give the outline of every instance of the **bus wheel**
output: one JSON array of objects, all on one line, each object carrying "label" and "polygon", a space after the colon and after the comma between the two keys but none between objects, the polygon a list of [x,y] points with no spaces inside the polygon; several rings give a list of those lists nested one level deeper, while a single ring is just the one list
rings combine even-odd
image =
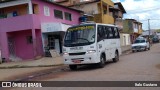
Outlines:
[{"label": "bus wheel", "polygon": [[119,61],[119,55],[117,50],[115,53],[115,58],[113,58],[113,62],[115,62]]},{"label": "bus wheel", "polygon": [[103,68],[105,65],[105,56],[103,55],[101,55],[100,59],[100,63],[98,63],[98,67],[101,68]]},{"label": "bus wheel", "polygon": [[77,65],[69,65],[69,68],[72,70],[76,70],[77,69]]}]

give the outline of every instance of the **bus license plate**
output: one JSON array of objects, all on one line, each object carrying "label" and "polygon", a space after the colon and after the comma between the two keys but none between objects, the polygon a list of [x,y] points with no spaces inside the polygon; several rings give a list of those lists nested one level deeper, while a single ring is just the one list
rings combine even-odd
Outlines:
[{"label": "bus license plate", "polygon": [[74,63],[81,63],[81,61],[79,60],[73,60]]}]

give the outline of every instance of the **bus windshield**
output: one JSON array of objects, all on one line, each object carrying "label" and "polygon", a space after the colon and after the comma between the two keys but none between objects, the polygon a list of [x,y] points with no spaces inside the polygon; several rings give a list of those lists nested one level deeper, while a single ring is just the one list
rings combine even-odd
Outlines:
[{"label": "bus windshield", "polygon": [[64,46],[68,47],[79,46],[89,45],[95,42],[95,25],[79,25],[81,26],[72,27],[67,30],[66,35],[64,41]]}]

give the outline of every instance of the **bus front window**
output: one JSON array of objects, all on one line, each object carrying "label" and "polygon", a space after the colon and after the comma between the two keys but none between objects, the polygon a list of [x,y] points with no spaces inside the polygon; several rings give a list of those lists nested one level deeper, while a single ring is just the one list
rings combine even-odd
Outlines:
[{"label": "bus front window", "polygon": [[89,45],[95,42],[95,26],[93,25],[86,25],[84,26],[80,26],[72,27],[67,30],[66,35],[64,41],[64,46],[69,47],[78,46]]}]

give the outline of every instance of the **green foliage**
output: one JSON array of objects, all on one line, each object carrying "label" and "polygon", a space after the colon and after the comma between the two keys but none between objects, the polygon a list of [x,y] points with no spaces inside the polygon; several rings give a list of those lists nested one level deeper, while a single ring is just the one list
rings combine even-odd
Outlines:
[{"label": "green foliage", "polygon": [[160,33],[160,29],[159,29],[155,31],[158,33]]}]

